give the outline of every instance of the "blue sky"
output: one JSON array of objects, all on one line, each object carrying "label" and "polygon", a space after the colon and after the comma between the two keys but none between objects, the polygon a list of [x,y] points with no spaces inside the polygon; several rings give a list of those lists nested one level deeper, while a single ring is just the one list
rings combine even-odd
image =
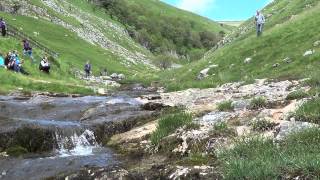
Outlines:
[{"label": "blue sky", "polygon": [[254,15],[257,9],[261,9],[268,4],[272,0],[160,0],[162,1],[182,9],[190,11],[209,18],[213,20],[219,20],[217,21],[226,20],[245,20]]}]

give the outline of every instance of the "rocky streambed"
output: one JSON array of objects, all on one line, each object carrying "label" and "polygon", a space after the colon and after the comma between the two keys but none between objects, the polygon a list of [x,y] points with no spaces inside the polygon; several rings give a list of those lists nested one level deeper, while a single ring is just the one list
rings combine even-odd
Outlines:
[{"label": "rocky streambed", "polygon": [[[226,84],[216,88],[206,89],[190,89],[178,92],[162,93],[150,92],[142,87],[138,86],[127,87],[117,94],[104,97],[52,97],[44,95],[38,95],[29,97],[15,96],[0,96],[0,179],[223,179],[217,155],[221,150],[231,148],[235,139],[253,135],[257,135],[272,139],[276,142],[280,142],[289,134],[299,130],[317,126],[311,123],[297,121],[290,115],[305,102],[313,97],[309,97],[289,101],[288,97],[292,92],[301,91],[307,92],[310,88],[304,85],[303,81],[285,81],[275,82],[264,80],[257,80],[254,84],[234,83]],[[156,145],[150,141],[151,134],[158,128],[159,117],[167,113],[166,108],[177,107],[184,107],[186,111],[192,114],[192,124],[177,129],[172,133],[165,137]],[[223,103],[228,104],[227,108],[221,108]]]},{"label": "rocky streambed", "polygon": [[105,174],[108,178],[112,177],[116,178],[121,177],[121,168],[123,164],[116,153],[106,146],[104,146],[104,140],[115,134],[126,132],[138,124],[154,118],[158,113],[153,110],[145,109],[143,105],[145,104],[141,99],[121,93],[118,95],[113,95],[106,97],[84,96],[86,97],[53,97],[42,95],[36,95],[27,97],[18,95],[8,96],[0,96],[0,179],[52,179],[56,179],[63,178],[74,173],[87,172],[91,178],[95,175],[91,173],[91,169],[102,169]]}]

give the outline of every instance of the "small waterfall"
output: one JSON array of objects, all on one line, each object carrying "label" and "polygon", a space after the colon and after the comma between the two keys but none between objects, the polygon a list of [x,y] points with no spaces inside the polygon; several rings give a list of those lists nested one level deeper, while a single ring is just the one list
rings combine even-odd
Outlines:
[{"label": "small waterfall", "polygon": [[56,150],[58,154],[58,156],[62,157],[77,156],[86,156],[93,155],[95,149],[99,147],[99,146],[95,138],[94,132],[88,129],[83,132],[81,133],[82,132],[73,131],[71,135],[67,135],[58,131],[56,131],[56,136],[57,144],[58,146]]}]

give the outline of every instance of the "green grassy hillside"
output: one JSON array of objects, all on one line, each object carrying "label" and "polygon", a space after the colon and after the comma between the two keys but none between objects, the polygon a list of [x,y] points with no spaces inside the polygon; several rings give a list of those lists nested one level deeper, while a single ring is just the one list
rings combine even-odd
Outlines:
[{"label": "green grassy hillside", "polygon": [[226,25],[221,25],[206,18],[196,15],[192,13],[175,8],[159,1],[151,0],[121,0],[117,1],[109,0],[98,0],[114,20],[116,19],[123,23],[131,36],[135,40],[155,54],[171,53],[176,54],[185,59],[197,60],[201,58],[203,54],[218,42],[222,38],[224,34],[230,31],[233,27]]},{"label": "green grassy hillside", "polygon": [[[50,76],[44,75],[38,71],[38,64],[41,58],[45,53],[34,47],[35,53],[36,64],[32,65],[26,57],[26,62],[24,65],[31,76],[26,77],[22,75],[9,72],[0,68],[1,77],[5,77],[9,74],[9,79],[0,78],[1,87],[0,90],[3,92],[16,89],[48,91],[65,92],[84,92],[88,93],[90,90],[80,87],[83,83],[76,79],[70,71],[73,67],[82,70],[84,63],[88,60],[92,63],[94,74],[98,74],[102,68],[107,68],[110,73],[114,72],[126,74],[128,76],[150,70],[150,66],[142,61],[137,60],[131,63],[130,55],[140,54],[147,59],[151,59],[152,55],[148,51],[137,44],[128,36],[121,32],[121,24],[109,19],[107,15],[101,10],[95,10],[94,6],[83,0],[77,0],[61,3],[60,6],[69,6],[64,8],[72,7],[73,11],[80,11],[87,15],[81,18],[94,22],[100,29],[104,36],[117,46],[129,52],[122,54],[123,50],[115,51],[112,49],[102,47],[96,43],[91,43],[82,38],[76,33],[56,23],[52,23],[52,20],[42,16],[38,12],[34,12],[27,7],[23,7],[27,12],[29,16],[0,12],[0,16],[5,18],[7,24],[15,27],[37,41],[59,54],[57,61],[60,67],[59,68],[53,64],[53,69]],[[60,20],[62,22],[74,27],[82,27],[81,22],[75,18],[55,11],[38,0],[31,0],[29,6],[40,8],[48,14],[46,15]],[[18,50],[22,55],[22,46],[21,39],[10,38],[0,38],[0,51],[4,54],[11,50]],[[112,28],[104,28],[109,23]],[[72,88],[63,87],[69,84]],[[78,87],[75,90],[74,86]],[[10,5],[8,0],[8,7]]]},{"label": "green grassy hillside", "polygon": [[[216,51],[210,52],[201,61],[190,64],[178,70],[165,72],[160,75],[161,79],[169,82],[167,84],[170,90],[175,90],[193,87],[201,87],[199,88],[213,87],[227,82],[242,81],[250,81],[257,78],[290,79],[295,79],[309,77],[313,74],[318,74],[320,63],[319,59],[320,55],[320,46],[314,47],[314,42],[320,40],[320,35],[318,31],[320,22],[320,6],[317,0],[307,0],[309,1],[299,0],[292,1],[286,0],[276,1],[270,5],[264,10],[264,14],[268,14],[273,13],[273,15],[267,19],[266,26],[263,36],[257,39],[254,27],[250,28],[251,19],[239,28],[239,31],[247,28],[250,29],[242,34],[238,34],[238,38]],[[209,72],[209,76],[201,81],[196,78],[200,71],[208,67],[213,64],[218,65],[218,68],[212,68]],[[313,50],[316,52],[309,56],[303,56],[307,50]],[[252,58],[251,62],[247,64],[243,62],[247,58]],[[287,58],[291,59],[289,63],[283,61]]]}]

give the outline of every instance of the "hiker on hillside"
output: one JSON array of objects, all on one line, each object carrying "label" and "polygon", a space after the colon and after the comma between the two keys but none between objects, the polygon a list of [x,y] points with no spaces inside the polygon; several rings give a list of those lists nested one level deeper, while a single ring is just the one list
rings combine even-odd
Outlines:
[{"label": "hiker on hillside", "polygon": [[263,27],[265,22],[265,18],[263,14],[259,11],[257,11],[257,13],[255,17],[255,22],[257,31],[257,35],[258,37],[261,36],[261,35],[263,31]]},{"label": "hiker on hillside", "polygon": [[0,27],[2,36],[5,37],[7,33],[7,27],[5,22],[3,18],[0,18]]},{"label": "hiker on hillside", "polygon": [[33,59],[32,52],[32,47],[30,45],[29,41],[25,39],[21,42],[23,42],[23,53],[25,56],[29,56],[32,60]]},{"label": "hiker on hillside", "polygon": [[89,61],[88,60],[84,67],[85,74],[85,78],[88,78],[90,75],[91,69],[91,65]]},{"label": "hiker on hillside", "polygon": [[48,60],[47,56],[44,56],[41,61],[39,66],[39,70],[41,71],[49,74],[50,72],[50,64]]}]

